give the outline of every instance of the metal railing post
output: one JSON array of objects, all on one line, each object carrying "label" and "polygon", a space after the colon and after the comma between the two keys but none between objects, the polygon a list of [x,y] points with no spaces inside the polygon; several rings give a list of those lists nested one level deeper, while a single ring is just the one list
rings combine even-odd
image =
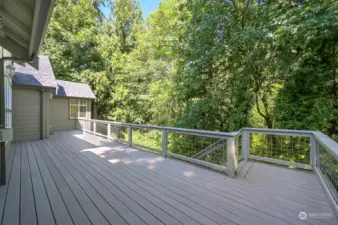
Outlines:
[{"label": "metal railing post", "polygon": [[250,141],[249,132],[245,130],[243,131],[242,140],[242,145],[243,157],[246,162],[249,158],[250,152]]},{"label": "metal railing post", "polygon": [[96,122],[94,120],[93,125],[93,132],[95,136],[96,134]]},{"label": "metal railing post", "polygon": [[232,137],[227,139],[227,167],[228,173],[230,177],[235,177],[238,166],[238,157],[236,153],[235,138],[236,137]]},{"label": "metal railing post", "polygon": [[132,146],[132,129],[131,125],[129,125],[128,130],[128,145],[131,146]]},{"label": "metal railing post", "polygon": [[312,167],[313,170],[317,165],[317,159],[316,161],[317,155],[317,142],[314,136],[312,135],[310,138],[310,164]]},{"label": "metal railing post", "polygon": [[165,157],[167,153],[168,141],[168,135],[167,130],[162,130],[162,153],[163,157]]},{"label": "metal railing post", "polygon": [[319,142],[316,141],[316,147],[315,162],[315,167],[319,167],[320,165],[320,146]]},{"label": "metal railing post", "polygon": [[111,124],[108,123],[107,126],[107,137],[109,141],[111,138]]}]

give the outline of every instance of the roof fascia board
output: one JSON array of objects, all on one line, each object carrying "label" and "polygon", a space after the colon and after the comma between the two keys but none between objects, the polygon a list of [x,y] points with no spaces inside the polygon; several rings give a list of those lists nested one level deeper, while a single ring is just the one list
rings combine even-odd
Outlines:
[{"label": "roof fascia board", "polygon": [[83,97],[79,97],[65,96],[58,96],[53,94],[53,98],[68,99],[73,99],[88,100],[96,100],[93,98]]},{"label": "roof fascia board", "polygon": [[53,6],[54,4],[54,0],[36,0],[36,3],[34,16],[32,30],[31,34],[33,34],[30,41],[29,53],[29,57],[30,59],[34,59],[36,58],[38,54],[45,35],[46,34],[47,26],[50,20],[51,15]]}]

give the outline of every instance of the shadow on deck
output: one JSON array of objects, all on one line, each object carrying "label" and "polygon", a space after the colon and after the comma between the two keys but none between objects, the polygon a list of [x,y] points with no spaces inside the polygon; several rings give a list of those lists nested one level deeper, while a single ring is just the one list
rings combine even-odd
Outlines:
[{"label": "shadow on deck", "polygon": [[[230,224],[257,225],[286,224],[324,224],[337,224],[330,206],[316,176],[312,172],[288,169],[268,164],[252,162],[246,164],[235,179],[222,174],[187,163],[146,152],[77,131],[55,133],[49,140],[14,143],[9,165],[8,185],[0,187],[0,217],[2,225],[37,224],[115,225],[120,224]],[[299,212],[306,212],[309,216],[304,220],[299,219]],[[315,212],[328,218],[313,218]]]}]

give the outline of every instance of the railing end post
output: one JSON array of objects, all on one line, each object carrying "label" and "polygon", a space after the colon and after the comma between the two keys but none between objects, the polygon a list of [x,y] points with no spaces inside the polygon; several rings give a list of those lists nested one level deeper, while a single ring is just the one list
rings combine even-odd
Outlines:
[{"label": "railing end post", "polygon": [[235,177],[237,171],[238,165],[238,157],[236,153],[236,144],[235,137],[233,137],[227,139],[227,167],[228,173],[230,177]]},{"label": "railing end post", "polygon": [[250,138],[249,133],[248,131],[244,129],[242,137],[242,143],[243,157],[245,161],[248,161],[250,153]]},{"label": "railing end post", "polygon": [[128,144],[131,148],[132,144],[132,127],[130,124],[128,127]]},{"label": "railing end post", "polygon": [[167,153],[168,143],[168,133],[166,129],[163,129],[162,132],[162,153],[163,157],[166,157]]},{"label": "railing end post", "polygon": [[316,139],[314,135],[313,134],[310,138],[310,165],[311,165],[313,170],[315,169],[313,168],[317,166],[317,143]]},{"label": "railing end post", "polygon": [[107,137],[109,141],[111,138],[111,125],[109,122],[107,125]]},{"label": "railing end post", "polygon": [[93,125],[93,132],[95,136],[96,134],[96,122],[94,120]]}]

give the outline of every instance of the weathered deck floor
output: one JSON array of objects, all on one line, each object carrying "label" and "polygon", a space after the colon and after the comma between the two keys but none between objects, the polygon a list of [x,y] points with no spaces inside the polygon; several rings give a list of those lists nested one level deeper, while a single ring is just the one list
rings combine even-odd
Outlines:
[{"label": "weathered deck floor", "polygon": [[134,149],[87,134],[83,135],[77,131],[55,133],[50,140],[14,143],[9,165],[9,185],[0,187],[0,220],[2,225],[36,224],[43,225],[66,225],[70,224],[85,225],[154,224],[189,224],[241,224],[245,225],[300,224],[337,224],[337,220],[324,218],[320,219],[309,218],[303,221],[298,218],[299,212],[320,213],[332,211],[315,175],[310,172],[291,170],[271,165],[260,163],[249,164],[242,170],[237,178],[233,179],[225,175],[179,161]]}]

